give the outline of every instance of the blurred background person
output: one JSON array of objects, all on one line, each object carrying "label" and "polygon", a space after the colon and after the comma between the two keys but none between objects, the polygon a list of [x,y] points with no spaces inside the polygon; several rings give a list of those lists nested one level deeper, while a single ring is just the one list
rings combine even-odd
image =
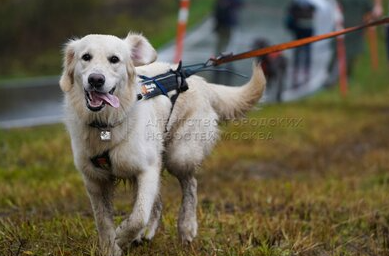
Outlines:
[{"label": "blurred background person", "polygon": [[[340,5],[344,15],[344,24],[345,28],[359,25],[363,23],[366,19],[377,18],[382,15],[382,0],[339,0]],[[353,72],[353,69],[358,58],[363,52],[364,48],[364,31],[360,30],[349,34],[345,37],[346,49],[347,68],[348,76],[351,76]]]},{"label": "blurred background person", "polygon": [[[313,36],[314,34],[314,20],[315,6],[308,0],[293,0],[288,7],[287,12],[286,25],[295,38],[296,39],[300,39]],[[294,54],[293,79],[292,84],[292,88],[297,89],[300,85],[300,84],[308,82],[310,77],[311,55],[311,45],[309,44],[295,49]],[[300,82],[300,74],[302,74],[304,79]]]},{"label": "blurred background person", "polygon": [[[217,36],[216,49],[215,56],[218,56],[223,53],[226,53],[228,47],[232,36],[233,30],[238,23],[238,12],[242,4],[241,0],[217,0],[214,9],[214,18],[215,26],[214,30]],[[219,83],[224,83],[228,84],[228,80],[230,80],[230,75],[232,74],[227,73],[223,75],[218,72],[214,72],[214,82]],[[228,69],[232,70],[232,64],[228,64],[227,67]]]},{"label": "blurred background person", "polygon": [[[319,35],[324,34],[338,30],[344,29],[343,22],[343,15],[340,9],[339,4],[337,0],[309,0],[315,4],[317,8],[315,14],[315,35]],[[318,42],[313,45],[320,47],[321,52],[323,48],[330,52],[330,60],[328,66],[328,75],[327,80],[324,85],[328,86],[334,85],[338,82],[339,74],[339,58],[340,58],[339,54],[343,54],[344,57],[344,52],[339,53],[339,44],[343,43],[342,37],[339,37],[319,42]]]},{"label": "blurred background person", "polygon": [[[388,23],[385,27],[386,45],[387,59],[389,64],[389,25]],[[389,15],[389,3],[388,1],[387,11],[387,15]]]},{"label": "blurred background person", "polygon": [[238,11],[242,5],[241,0],[217,0],[214,10],[215,27],[215,31],[217,35],[216,54],[217,55],[227,50],[227,48],[231,38],[233,28],[237,25],[238,21]]},{"label": "blurred background person", "polygon": [[[282,94],[284,90],[284,83],[287,67],[287,59],[283,52],[277,52],[261,56],[256,58],[257,62],[261,65],[263,71],[266,77],[267,82],[266,89],[267,93],[271,93],[276,102],[282,102]],[[254,40],[253,49],[260,49],[268,47],[272,45],[266,38],[259,37]]]},{"label": "blurred background person", "polygon": [[382,0],[374,0],[374,5],[372,13],[373,19],[381,17],[383,14],[383,9]]}]

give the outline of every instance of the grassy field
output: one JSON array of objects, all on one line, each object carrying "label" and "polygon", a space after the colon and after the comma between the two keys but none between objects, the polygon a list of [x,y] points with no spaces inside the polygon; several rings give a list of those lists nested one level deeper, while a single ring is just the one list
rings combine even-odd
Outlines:
[{"label": "grassy field", "polygon": [[[198,216],[199,224],[199,236],[191,246],[183,247],[178,242],[176,228],[176,218],[181,197],[178,182],[164,172],[162,190],[164,205],[162,223],[154,240],[149,243],[132,247],[130,255],[321,255],[389,255],[389,97],[388,66],[382,59],[380,71],[372,72],[366,55],[361,61],[351,82],[349,95],[345,99],[339,96],[337,88],[324,91],[313,97],[297,102],[278,105],[267,105],[249,114],[249,119],[224,126],[222,140],[198,172],[199,196]],[[62,125],[0,131],[0,255],[97,255],[97,238],[90,206],[80,177],[73,165],[69,139]],[[120,221],[130,210],[129,189],[120,184],[116,202],[116,220]]]}]

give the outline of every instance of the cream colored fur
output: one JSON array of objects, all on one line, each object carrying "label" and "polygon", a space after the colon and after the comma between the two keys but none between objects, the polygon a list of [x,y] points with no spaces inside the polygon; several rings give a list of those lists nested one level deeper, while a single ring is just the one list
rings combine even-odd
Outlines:
[{"label": "cream colored fur", "polygon": [[[167,125],[172,105],[169,99],[163,95],[147,100],[136,101],[136,95],[139,90],[136,74],[152,76],[168,71],[172,66],[165,63],[152,63],[156,58],[156,52],[144,37],[130,33],[125,39],[104,35],[90,35],[67,43],[64,53],[64,70],[59,84],[65,95],[66,126],[70,134],[75,165],[82,175],[92,206],[98,231],[101,249],[105,255],[122,255],[122,251],[134,240],[151,239],[154,235],[160,219],[162,207],[159,192],[161,170],[165,168],[179,180],[183,194],[178,221],[179,238],[184,242],[191,242],[197,234],[196,208],[197,202],[197,183],[194,176],[196,169],[210,152],[216,141],[218,130],[217,123],[223,120],[239,117],[257,103],[261,97],[265,87],[265,79],[261,69],[253,65],[253,76],[247,84],[241,87],[228,87],[209,83],[197,76],[188,77],[189,90],[179,96]],[[92,72],[104,75],[106,79],[103,89],[107,92],[116,87],[114,94],[121,100],[119,109],[108,106],[97,112],[90,111],[86,106],[84,90],[89,90],[88,77]],[[116,228],[113,222],[113,208],[112,204],[115,182],[117,178],[135,180],[135,201],[132,213]],[[100,141],[100,130],[88,126],[93,120],[116,125],[111,129],[112,140],[108,142]],[[112,163],[112,169],[108,171],[94,167],[89,159],[108,150]],[[120,62],[112,64],[107,60],[112,55],[118,56]],[[82,57],[86,52],[92,56],[91,61],[85,61]]]}]

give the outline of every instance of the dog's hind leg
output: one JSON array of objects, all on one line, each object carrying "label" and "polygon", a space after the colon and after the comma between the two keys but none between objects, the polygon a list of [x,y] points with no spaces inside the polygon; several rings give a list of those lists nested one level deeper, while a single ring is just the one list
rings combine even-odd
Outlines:
[{"label": "dog's hind leg", "polygon": [[170,173],[177,178],[180,184],[182,193],[182,200],[179,212],[178,219],[178,231],[179,239],[183,244],[187,244],[193,241],[197,234],[197,226],[198,228],[196,211],[197,205],[197,181],[194,175],[195,175],[196,165],[178,166],[171,165],[166,167]]},{"label": "dog's hind leg", "polygon": [[180,183],[182,191],[182,202],[179,213],[178,222],[178,230],[180,239],[182,243],[189,243],[193,241],[197,234],[197,227],[198,227],[196,214],[197,200],[197,180],[192,173],[177,177]]},{"label": "dog's hind leg", "polygon": [[196,236],[198,227],[196,210],[197,206],[197,181],[195,177],[194,178],[195,168],[191,171],[186,168],[184,172],[179,171],[175,168],[169,167],[168,171],[177,178],[180,184],[182,192],[182,200],[178,218],[178,232],[180,241],[184,244],[187,244],[192,242]]},{"label": "dog's hind leg", "polygon": [[112,203],[114,190],[114,181],[109,179],[105,180],[99,180],[91,179],[84,177],[84,180],[89,197],[91,202],[98,231],[99,236],[100,248],[102,255],[117,256],[122,255],[122,251],[119,247],[115,242],[115,232],[113,220],[113,207]]},{"label": "dog's hind leg", "polygon": [[[213,109],[202,108],[197,108],[196,111],[193,110],[190,118],[183,117],[179,128],[173,131],[172,140],[167,143],[164,162],[168,171],[177,178],[180,184],[182,192],[182,201],[178,218],[178,229],[179,237],[182,243],[189,243],[193,241],[197,234],[197,218],[196,214],[197,202],[197,181],[195,177],[196,170],[201,164],[203,160],[209,153],[218,137],[217,116]],[[178,110],[179,105],[176,106]]]}]

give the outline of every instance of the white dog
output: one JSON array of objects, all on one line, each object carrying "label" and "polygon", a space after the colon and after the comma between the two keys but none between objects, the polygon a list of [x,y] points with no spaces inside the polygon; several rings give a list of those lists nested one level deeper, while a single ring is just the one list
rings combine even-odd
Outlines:
[{"label": "white dog", "polygon": [[[82,175],[92,205],[99,236],[100,245],[105,254],[118,256],[132,241],[142,239],[151,239],[154,235],[160,219],[162,207],[159,192],[161,170],[165,168],[180,181],[183,195],[178,220],[178,231],[181,242],[191,242],[197,234],[196,206],[197,202],[197,183],[194,175],[196,169],[210,152],[215,142],[218,129],[217,122],[238,117],[255,105],[261,97],[265,86],[265,79],[261,69],[254,66],[252,79],[243,87],[228,87],[209,83],[197,76],[192,76],[186,79],[189,89],[179,95],[173,107],[171,100],[164,95],[142,100],[136,99],[140,89],[138,74],[150,77],[170,71],[171,65],[163,63],[153,63],[157,56],[156,51],[143,36],[130,33],[124,40],[111,35],[89,35],[77,40],[71,40],[66,45],[64,53],[64,69],[60,82],[60,87],[65,93],[66,124],[70,134],[75,165]],[[135,200],[132,213],[116,228],[114,228],[112,203],[116,179],[128,179],[134,182],[136,191]]]}]

